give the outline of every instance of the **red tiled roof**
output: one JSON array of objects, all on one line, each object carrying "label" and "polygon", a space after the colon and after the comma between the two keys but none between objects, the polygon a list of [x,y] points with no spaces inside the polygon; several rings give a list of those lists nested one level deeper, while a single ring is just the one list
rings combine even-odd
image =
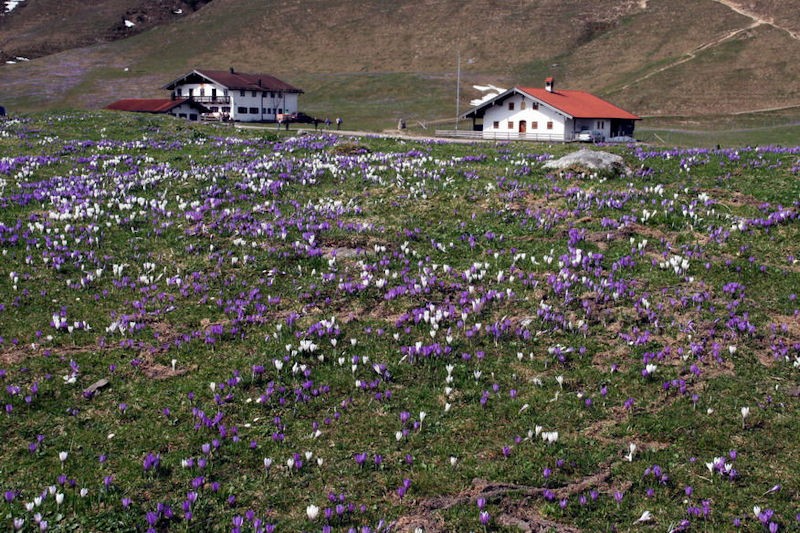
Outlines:
[{"label": "red tiled roof", "polygon": [[107,105],[105,109],[122,111],[156,113],[166,113],[187,101],[187,99],[122,99]]},{"label": "red tiled roof", "polygon": [[541,88],[516,87],[516,89],[546,104],[575,118],[593,118],[639,120],[640,118],[598,97],[584,91],[570,90],[560,90],[551,92]]},{"label": "red tiled roof", "polygon": [[278,91],[294,93],[302,93],[303,91],[273,76],[266,74],[252,74],[233,71],[201,70],[195,70],[190,73],[183,76],[171,82],[163,88],[171,90],[178,85],[189,82],[193,82],[192,78],[202,77],[217,83],[230,90],[241,90]]}]

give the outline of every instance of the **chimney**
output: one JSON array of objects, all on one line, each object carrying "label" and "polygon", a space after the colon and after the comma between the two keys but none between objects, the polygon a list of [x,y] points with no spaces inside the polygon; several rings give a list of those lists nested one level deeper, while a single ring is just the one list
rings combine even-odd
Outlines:
[{"label": "chimney", "polygon": [[547,92],[555,92],[554,85],[554,78],[552,77],[547,77],[545,81],[545,88]]},{"label": "chimney", "polygon": [[235,73],[234,67],[230,66],[232,67],[229,67],[230,73],[233,74]]}]

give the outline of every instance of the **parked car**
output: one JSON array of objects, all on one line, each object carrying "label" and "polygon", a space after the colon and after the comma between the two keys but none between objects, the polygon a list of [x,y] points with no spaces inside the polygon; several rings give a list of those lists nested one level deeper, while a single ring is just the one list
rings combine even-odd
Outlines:
[{"label": "parked car", "polygon": [[586,129],[581,131],[577,134],[576,139],[581,142],[601,142],[604,140],[604,136],[602,132],[597,130],[590,130]]},{"label": "parked car", "polygon": [[208,121],[226,121],[230,120],[229,114],[225,112],[210,112],[206,113],[201,113],[201,120]]},{"label": "parked car", "polygon": [[285,122],[294,123],[302,123],[311,124],[315,122],[322,122],[306,114],[301,112],[296,113],[288,114],[278,114],[277,117],[278,122],[285,123]]}]

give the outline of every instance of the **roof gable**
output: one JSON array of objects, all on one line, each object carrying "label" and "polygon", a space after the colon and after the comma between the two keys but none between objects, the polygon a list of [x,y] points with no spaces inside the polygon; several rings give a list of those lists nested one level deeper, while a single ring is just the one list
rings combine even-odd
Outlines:
[{"label": "roof gable", "polygon": [[640,118],[598,97],[583,91],[569,90],[549,91],[543,88],[513,87],[474,108],[465,114],[464,118],[475,117],[481,117],[490,106],[501,105],[503,101],[515,95],[519,94],[527,96],[554,109],[558,112],[572,118],[588,118],[640,120]]},{"label": "roof gable", "polygon": [[165,85],[164,89],[171,90],[182,84],[191,83],[201,83],[205,81],[213,82],[231,90],[279,91],[293,93],[303,93],[303,91],[269,74],[255,74],[238,72],[231,69],[227,71],[209,70],[195,70]]},{"label": "roof gable", "polygon": [[593,118],[616,119],[639,120],[639,117],[628,112],[588,92],[573,90],[566,90],[550,91],[540,88],[516,87],[519,91],[575,118]]},{"label": "roof gable", "polygon": [[186,99],[121,99],[106,106],[105,109],[123,111],[153,113],[166,113],[182,104],[186,103],[202,112],[208,111],[205,107],[193,101]]}]

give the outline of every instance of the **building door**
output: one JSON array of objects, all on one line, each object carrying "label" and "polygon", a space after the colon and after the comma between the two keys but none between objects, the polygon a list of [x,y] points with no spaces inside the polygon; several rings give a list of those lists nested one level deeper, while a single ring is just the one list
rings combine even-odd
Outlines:
[{"label": "building door", "polygon": [[526,133],[527,129],[527,125],[526,121],[522,120],[520,122],[519,120],[518,132],[521,133]]}]

